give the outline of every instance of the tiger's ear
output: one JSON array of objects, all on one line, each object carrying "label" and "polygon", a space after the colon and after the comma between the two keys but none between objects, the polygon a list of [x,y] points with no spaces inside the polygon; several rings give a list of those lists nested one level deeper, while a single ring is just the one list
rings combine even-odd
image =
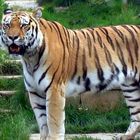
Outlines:
[{"label": "tiger's ear", "polygon": [[4,15],[10,14],[14,12],[13,11],[12,9],[5,9],[4,11]]},{"label": "tiger's ear", "polygon": [[33,16],[37,19],[38,19],[42,17],[42,12],[43,8],[42,7],[38,7],[33,13]]}]

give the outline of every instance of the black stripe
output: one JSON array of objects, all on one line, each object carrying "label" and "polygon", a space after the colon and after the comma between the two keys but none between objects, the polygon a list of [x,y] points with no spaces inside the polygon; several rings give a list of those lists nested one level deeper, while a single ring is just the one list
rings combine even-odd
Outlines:
[{"label": "black stripe", "polygon": [[50,87],[53,82],[53,81],[58,70],[60,66],[60,62],[57,68],[52,77],[52,79],[50,83],[46,88],[44,91],[46,93]]},{"label": "black stripe", "polygon": [[127,106],[130,110],[131,109],[135,108],[135,106],[129,106],[131,105]]},{"label": "black stripe", "polygon": [[[76,58],[75,58],[74,71],[72,75],[72,80],[76,74],[77,72],[78,54],[79,54],[79,48],[81,47],[79,45],[80,45],[80,41],[76,32],[75,31],[73,31],[75,33],[75,39],[76,39],[77,46],[75,46],[74,44],[73,45],[78,49],[76,49]],[[73,43],[74,43],[74,42]]]},{"label": "black stripe", "polygon": [[40,83],[45,77],[48,71],[52,65],[51,63],[48,68],[46,70],[41,76],[38,82],[39,85]]},{"label": "black stripe", "polygon": [[129,101],[134,102],[140,102],[140,98],[136,98],[138,99],[129,99]]},{"label": "black stripe", "polygon": [[86,91],[90,91],[91,90],[90,87],[90,83],[91,83],[89,78],[86,78],[85,85],[85,87]]},{"label": "black stripe", "polygon": [[104,48],[105,52],[104,50],[107,62],[111,69],[111,72],[114,73],[113,64],[111,55],[104,43],[103,42],[104,46]]},{"label": "black stripe", "polygon": [[[33,19],[31,15],[30,17],[36,25],[37,26],[33,26],[31,27],[36,27],[35,29],[36,35],[35,39],[36,38],[37,40],[38,31],[38,27],[39,25],[38,20],[37,22],[34,18]],[[35,43],[35,40],[34,41]]]},{"label": "black stripe", "polygon": [[130,84],[130,86],[137,87],[139,86],[139,84],[136,80],[135,82]]},{"label": "black stripe", "polygon": [[124,97],[129,99],[133,97],[124,95]]},{"label": "black stripe", "polygon": [[113,65],[115,68],[116,73],[119,74],[120,71],[118,67],[113,63]]},{"label": "black stripe", "polygon": [[29,91],[29,93],[34,95],[42,99],[46,99],[45,95],[44,97],[35,92]]},{"label": "black stripe", "polygon": [[87,36],[88,48],[90,58],[91,56],[91,49],[92,45],[90,36],[87,31]]},{"label": "black stripe", "polygon": [[134,72],[135,70],[134,79],[136,78],[137,71],[138,73],[137,67],[135,65],[135,69]]},{"label": "black stripe", "polygon": [[88,28],[87,31],[89,31],[92,37],[93,37],[93,41],[96,42],[95,36],[93,31],[95,30],[93,29]]},{"label": "black stripe", "polygon": [[125,38],[126,40],[126,46],[130,59],[133,70],[134,68],[134,63],[132,55],[130,48],[131,46],[129,44],[127,37]]},{"label": "black stripe", "polygon": [[83,49],[83,58],[82,62],[83,60],[82,66],[83,64],[83,80],[85,80],[87,76],[87,69],[86,60],[85,49]]},{"label": "black stripe", "polygon": [[[65,46],[64,42],[62,38],[61,32],[57,24],[58,23],[52,22],[52,24],[51,24],[54,28],[57,33],[57,34],[60,38],[63,48],[64,52],[63,50],[64,53],[63,54],[63,61],[65,61]],[[64,65],[65,65],[65,64],[64,63]]]},{"label": "black stripe", "polygon": [[31,85],[27,80],[25,76],[24,77],[24,81],[29,87],[33,87]]},{"label": "black stripe", "polygon": [[57,23],[56,22],[52,22],[55,26],[56,27],[60,37],[63,47],[65,46],[65,45],[62,35],[61,31]]},{"label": "black stripe", "polygon": [[36,24],[35,33],[36,31],[36,37],[35,38],[37,39],[38,32],[38,28]]},{"label": "black stripe", "polygon": [[82,30],[80,30],[83,35],[84,35],[84,36],[86,40],[86,35],[84,31]]},{"label": "black stripe", "polygon": [[127,65],[125,64],[123,52],[122,51],[120,45],[116,39],[115,39],[117,46],[117,52],[119,59],[123,66],[123,69],[122,70],[126,78],[127,74]]},{"label": "black stripe", "polygon": [[104,81],[104,74],[102,68],[101,68],[99,59],[96,49],[96,47],[94,47],[94,52],[95,58],[94,56],[95,60],[95,64],[97,68],[97,72],[99,80],[102,82]]},{"label": "black stripe", "polygon": [[32,74],[29,70],[29,64],[24,60],[28,74],[32,76]]},{"label": "black stripe", "polygon": [[[65,61],[66,49],[64,41],[62,35],[61,30],[56,22],[52,22],[53,27],[55,28],[57,33],[58,33],[58,35],[60,38],[62,44],[63,50],[63,57],[62,62],[63,60],[62,64],[63,62],[62,69],[62,74],[64,70],[65,71],[64,69],[66,68],[65,65]],[[63,27],[63,29],[64,29],[64,28]]]},{"label": "black stripe", "polygon": [[66,40],[65,40],[67,45],[66,45],[68,52],[69,50],[69,38],[66,36],[68,36],[67,32],[68,33],[67,29],[63,27],[61,28],[63,29],[65,36]]},{"label": "black stripe", "polygon": [[140,122],[140,120],[131,120],[131,122]]},{"label": "black stripe", "polygon": [[47,23],[51,30],[52,33],[53,29],[51,25],[52,25],[48,20]]},{"label": "black stripe", "polygon": [[41,115],[37,118],[46,117],[46,115],[47,114],[44,113],[40,114]]},{"label": "black stripe", "polygon": [[139,85],[140,84],[136,81],[128,85],[122,84],[122,86],[127,87],[131,87],[129,86],[134,87],[138,87]]},{"label": "black stripe", "polygon": [[38,60],[39,62],[44,52],[45,48],[45,41],[42,42],[44,42],[42,46],[39,51],[39,56]]},{"label": "black stripe", "polygon": [[135,115],[139,113],[140,113],[140,110],[138,110],[138,111],[130,113],[130,115]]},{"label": "black stripe", "polygon": [[135,49],[135,53],[137,61],[138,61],[138,50],[139,46],[138,48],[138,43],[135,36],[133,32],[128,26],[124,25],[122,27],[126,29],[130,34],[132,38],[132,40],[134,44]]},{"label": "black stripe", "polygon": [[100,34],[96,31],[98,41],[101,48],[103,48],[102,38],[101,38]]},{"label": "black stripe", "polygon": [[[42,19],[39,20],[42,26],[46,29],[47,28],[45,24],[44,24]],[[48,23],[47,21],[46,23]]]},{"label": "black stripe", "polygon": [[110,27],[115,31],[113,32],[116,32],[118,36],[122,39],[122,40],[124,44],[124,36],[122,32],[120,30],[114,26]]},{"label": "black stripe", "polygon": [[106,89],[107,85],[108,84],[100,84],[95,87],[97,88],[99,92],[105,89]]},{"label": "black stripe", "polygon": [[121,90],[124,92],[128,92],[129,93],[134,92],[140,89],[136,88],[133,88],[135,89],[131,89]]},{"label": "black stripe", "polygon": [[109,35],[108,30],[105,28],[99,28],[105,35],[108,42],[111,46],[114,51],[115,49],[115,47],[111,38]]},{"label": "black stripe", "polygon": [[43,56],[45,49],[45,41],[43,39],[43,43],[39,51],[37,64],[34,66],[33,72],[34,72],[39,68],[39,64],[42,56]]},{"label": "black stripe", "polygon": [[137,27],[135,26],[130,25],[133,30],[137,33],[138,33],[136,29],[133,27]]},{"label": "black stripe", "polygon": [[36,105],[36,106],[32,108],[35,109],[46,110],[46,106],[44,105],[40,105],[42,104],[35,103]]},{"label": "black stripe", "polygon": [[43,130],[43,127],[47,127],[47,124],[43,124],[41,127],[41,130]]},{"label": "black stripe", "polygon": [[77,84],[80,85],[80,81],[81,77],[79,75],[77,79]]}]

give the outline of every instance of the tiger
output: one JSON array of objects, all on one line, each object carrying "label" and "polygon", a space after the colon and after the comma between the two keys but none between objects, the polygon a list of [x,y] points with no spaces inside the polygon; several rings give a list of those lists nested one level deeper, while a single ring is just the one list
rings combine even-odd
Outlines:
[{"label": "tiger", "polygon": [[12,11],[4,12],[2,20],[2,24],[0,38],[2,46],[11,54],[20,56],[22,61],[24,82],[29,95],[29,99],[37,121],[40,133],[40,140],[65,140],[65,107],[66,97],[74,95],[79,95],[87,91],[94,93],[114,89],[119,87],[121,89],[125,99],[126,104],[129,109],[130,115],[130,124],[125,134],[116,137],[116,139],[127,140],[134,139],[136,134],[140,131],[140,25],[122,25],[99,27],[76,29],[69,29],[55,21],[50,21],[42,18],[42,12],[41,8],[38,8],[32,12],[22,11]]}]

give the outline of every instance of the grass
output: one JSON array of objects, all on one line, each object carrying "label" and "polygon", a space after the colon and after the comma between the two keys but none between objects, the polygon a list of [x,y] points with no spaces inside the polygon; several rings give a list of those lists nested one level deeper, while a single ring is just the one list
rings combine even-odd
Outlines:
[{"label": "grass", "polygon": [[[80,3],[75,3],[68,8],[70,9],[59,12],[57,12],[54,9],[53,4],[51,3],[44,5],[43,17],[49,20],[55,20],[61,23],[65,26],[72,29],[79,28],[101,26],[115,25],[122,24],[140,24],[140,18],[138,18],[138,8],[132,4],[128,5],[128,9],[124,10],[120,2],[122,0],[112,0],[112,2],[104,3],[97,3],[95,4],[91,2],[87,3],[82,2]],[[0,113],[0,140],[24,140],[28,139],[29,134],[38,132],[38,129],[36,121],[31,108],[29,104],[28,96],[27,95],[22,81],[18,81],[12,80],[11,81],[1,80],[0,83],[0,89],[16,89],[18,90],[17,94],[9,98],[0,98],[0,109],[9,109],[13,111],[10,113]],[[113,108],[103,109],[107,107],[103,106],[101,110],[101,108],[97,108],[92,107],[88,108],[84,106],[80,107],[74,104],[68,104],[66,107],[66,133],[82,133],[105,132],[125,132],[129,124],[129,114],[125,104],[124,105],[123,101],[117,105]],[[8,64],[3,61],[10,58],[4,52],[0,51],[0,74],[21,74],[21,66],[16,64]],[[75,138],[72,140],[90,140],[91,138],[82,137],[84,138]]]},{"label": "grass", "polygon": [[21,79],[9,79],[11,80],[7,79],[1,79],[0,82],[0,90],[16,90],[17,86],[17,83],[21,81],[22,80],[24,79],[19,78]]},{"label": "grass", "polygon": [[71,105],[67,106],[66,111],[66,132],[69,133],[76,133],[76,130],[78,133],[82,133],[105,132],[125,132],[127,127],[129,123],[129,114],[127,108],[126,110],[126,106],[121,103],[117,105],[117,107],[111,110],[105,111],[101,111],[98,109],[95,110],[94,107],[89,109],[88,110],[83,108],[82,110],[79,110],[79,108],[73,105]]},{"label": "grass", "polygon": [[65,26],[69,28],[74,28],[72,29],[79,28],[89,27],[102,26],[114,25],[123,24],[140,24],[140,17],[139,19],[137,15],[139,14],[138,6],[137,8],[135,5],[129,4],[127,10],[125,10],[121,2],[121,0],[112,0],[106,3],[95,3],[97,4],[91,3],[86,3],[82,2],[78,3],[78,2],[70,6],[69,9],[61,12],[56,12],[56,11],[53,6],[53,4],[47,4],[44,6],[43,17],[48,20],[55,20],[59,22]]},{"label": "grass", "polygon": [[3,50],[0,50],[0,75],[17,75],[22,74],[22,70],[21,65],[20,63],[13,63],[11,64],[10,62],[4,61],[7,60],[12,60],[13,58],[7,54],[7,52]]}]

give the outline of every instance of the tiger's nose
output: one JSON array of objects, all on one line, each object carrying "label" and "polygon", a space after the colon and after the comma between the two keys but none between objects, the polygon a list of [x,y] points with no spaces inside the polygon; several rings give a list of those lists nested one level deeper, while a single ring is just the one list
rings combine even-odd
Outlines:
[{"label": "tiger's nose", "polygon": [[17,39],[19,37],[17,36],[8,36],[10,40],[11,39],[13,41]]}]

